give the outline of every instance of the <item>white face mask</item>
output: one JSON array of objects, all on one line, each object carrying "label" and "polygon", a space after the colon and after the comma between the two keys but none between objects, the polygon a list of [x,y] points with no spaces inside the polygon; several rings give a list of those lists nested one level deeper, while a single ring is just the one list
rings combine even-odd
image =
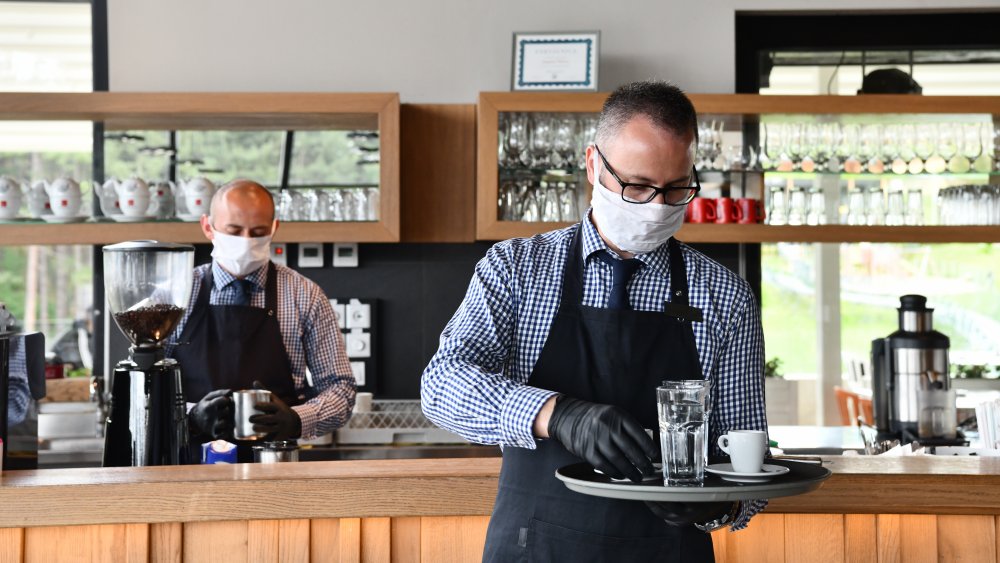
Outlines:
[{"label": "white face mask", "polygon": [[214,229],[212,257],[225,269],[232,274],[241,278],[255,271],[263,266],[269,261],[272,236],[249,237],[235,236],[222,233]]},{"label": "white face mask", "polygon": [[651,252],[664,243],[678,231],[684,222],[685,206],[673,206],[655,203],[636,204],[625,202],[619,194],[611,191],[602,186],[600,180],[600,159],[594,150],[594,171],[595,179],[591,204],[594,218],[600,228],[600,233],[621,250],[635,254]]}]

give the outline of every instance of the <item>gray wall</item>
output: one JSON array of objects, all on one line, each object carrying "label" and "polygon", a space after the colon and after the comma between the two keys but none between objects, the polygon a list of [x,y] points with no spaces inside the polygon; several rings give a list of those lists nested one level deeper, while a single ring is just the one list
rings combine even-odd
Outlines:
[{"label": "gray wall", "polygon": [[400,91],[402,101],[416,103],[475,103],[478,92],[509,90],[512,35],[513,31],[601,30],[600,90],[608,90],[625,81],[648,78],[670,79],[690,92],[725,93],[734,91],[734,15],[736,10],[817,10],[998,8],[999,0],[751,0],[504,0],[488,2],[480,0],[226,0],[108,0],[109,20],[110,86],[115,91]]}]

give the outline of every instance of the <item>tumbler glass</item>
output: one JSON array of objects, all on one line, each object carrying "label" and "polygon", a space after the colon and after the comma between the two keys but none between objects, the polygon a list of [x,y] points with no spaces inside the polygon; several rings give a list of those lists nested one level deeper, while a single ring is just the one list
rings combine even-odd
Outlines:
[{"label": "tumbler glass", "polygon": [[710,380],[683,380],[681,381],[665,381],[657,389],[657,403],[663,467],[664,484],[668,486],[702,486],[707,456],[708,425],[710,414]]}]

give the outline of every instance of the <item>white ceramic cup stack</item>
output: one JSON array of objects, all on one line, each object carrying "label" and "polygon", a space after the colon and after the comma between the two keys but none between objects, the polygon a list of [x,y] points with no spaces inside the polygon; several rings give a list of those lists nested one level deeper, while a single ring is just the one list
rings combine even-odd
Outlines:
[{"label": "white ceramic cup stack", "polygon": [[24,198],[24,192],[23,185],[15,179],[5,176],[0,177],[0,220],[11,220],[17,217]]}]

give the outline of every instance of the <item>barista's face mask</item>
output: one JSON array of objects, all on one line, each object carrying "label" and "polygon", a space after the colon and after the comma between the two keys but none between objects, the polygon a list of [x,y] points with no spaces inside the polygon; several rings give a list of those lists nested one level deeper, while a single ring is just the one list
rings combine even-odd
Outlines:
[{"label": "barista's face mask", "polygon": [[[269,260],[272,235],[268,235],[256,237],[248,237],[229,235],[218,231],[213,228],[213,247],[212,257],[226,270],[237,277],[242,278],[264,266]],[[274,229],[272,224],[272,234]]]},{"label": "barista's face mask", "polygon": [[593,153],[595,179],[591,204],[594,218],[602,235],[622,251],[636,254],[651,252],[664,243],[678,231],[683,223],[686,206],[672,206],[656,203],[635,204],[626,202],[622,199],[621,194],[605,188],[600,181],[601,173],[601,160],[596,150]]}]

